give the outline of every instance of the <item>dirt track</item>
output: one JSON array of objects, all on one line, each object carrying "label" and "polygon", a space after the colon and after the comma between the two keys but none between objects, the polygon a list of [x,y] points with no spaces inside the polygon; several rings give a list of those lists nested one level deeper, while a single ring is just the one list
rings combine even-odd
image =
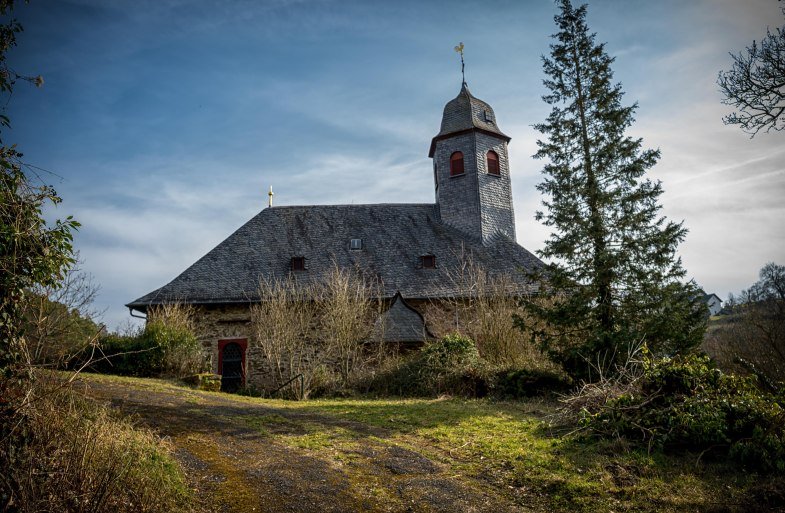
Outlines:
[{"label": "dirt track", "polygon": [[[328,416],[272,407],[224,395],[162,387],[151,387],[112,381],[88,379],[86,383],[91,396],[106,401],[171,440],[176,449],[175,455],[185,470],[190,486],[195,489],[201,511],[218,512],[378,512],[508,512],[527,511],[490,480],[451,474],[446,454],[439,462],[409,448],[386,442],[390,433],[382,428]],[[293,446],[284,442],[287,437],[310,434],[316,437],[337,430],[352,437],[353,443],[331,445],[328,440],[315,448]],[[258,419],[266,419],[262,427]]]}]

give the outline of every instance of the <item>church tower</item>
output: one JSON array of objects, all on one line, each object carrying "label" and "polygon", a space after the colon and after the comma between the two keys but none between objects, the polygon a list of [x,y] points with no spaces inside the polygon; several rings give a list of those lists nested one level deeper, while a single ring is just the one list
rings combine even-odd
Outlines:
[{"label": "church tower", "polygon": [[428,156],[433,159],[436,202],[441,221],[486,244],[499,233],[515,241],[515,233],[509,163],[507,147],[510,138],[499,129],[493,109],[485,102],[472,96],[464,82],[459,95],[445,105],[440,132],[433,138]]}]

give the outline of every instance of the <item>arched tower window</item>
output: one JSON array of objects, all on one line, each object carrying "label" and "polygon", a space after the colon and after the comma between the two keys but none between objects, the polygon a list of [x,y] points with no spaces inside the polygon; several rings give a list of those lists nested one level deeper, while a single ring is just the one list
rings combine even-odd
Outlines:
[{"label": "arched tower window", "polygon": [[464,174],[464,157],[462,152],[458,151],[452,154],[450,158],[450,176],[454,176]]},{"label": "arched tower window", "polygon": [[492,150],[489,150],[486,157],[487,163],[487,170],[488,174],[496,175],[500,175],[500,170],[498,154]]}]

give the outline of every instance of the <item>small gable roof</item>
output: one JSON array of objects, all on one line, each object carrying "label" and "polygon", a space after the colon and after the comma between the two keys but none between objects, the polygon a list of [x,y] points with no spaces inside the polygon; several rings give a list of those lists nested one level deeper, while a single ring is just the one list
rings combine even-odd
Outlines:
[{"label": "small gable roof", "polygon": [[381,335],[384,342],[393,343],[420,343],[425,340],[434,338],[428,330],[423,317],[419,312],[405,302],[400,293],[396,293],[389,308],[384,312],[377,322],[375,328],[377,335]]},{"label": "small gable roof", "polygon": [[[294,272],[302,284],[322,282],[334,265],[344,268],[357,267],[381,280],[385,298],[393,298],[398,290],[406,298],[457,297],[462,292],[449,276],[458,270],[466,254],[491,274],[510,274],[520,292],[535,292],[537,287],[526,278],[525,272],[539,269],[543,264],[539,259],[509,238],[499,235],[485,245],[440,222],[435,204],[376,204],[368,205],[287,206],[267,208],[255,216],[168,284],[127,304],[131,308],[144,311],[148,306],[176,301],[193,304],[220,304],[254,302],[259,300],[257,288],[260,278],[284,279]],[[436,256],[436,269],[422,269],[420,257],[429,254]],[[305,257],[305,271],[291,271],[291,257]],[[362,249],[351,249],[351,239],[362,239]]]}]

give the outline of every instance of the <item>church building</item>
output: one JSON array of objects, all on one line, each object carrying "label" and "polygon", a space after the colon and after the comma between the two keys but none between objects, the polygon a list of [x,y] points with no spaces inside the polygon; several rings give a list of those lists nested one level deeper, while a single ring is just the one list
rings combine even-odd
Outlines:
[{"label": "church building", "polygon": [[212,357],[214,373],[225,374],[239,367],[242,382],[252,385],[265,381],[265,370],[251,337],[250,306],[261,299],[257,290],[260,279],[284,280],[294,274],[302,284],[321,282],[335,265],[345,268],[359,268],[377,278],[383,289],[385,339],[395,343],[420,344],[431,337],[422,313],[427,303],[459,298],[463,293],[449,274],[460,267],[466,255],[490,275],[506,275],[520,294],[537,290],[526,274],[541,267],[543,262],[516,242],[508,147],[510,139],[500,128],[491,105],[473,96],[464,82],[458,95],[445,105],[439,133],[431,140],[429,155],[433,160],[435,203],[415,204],[272,206],[264,209],[169,283],[125,305],[132,311],[144,313],[158,305],[176,301],[194,306],[199,311],[200,338]]}]

